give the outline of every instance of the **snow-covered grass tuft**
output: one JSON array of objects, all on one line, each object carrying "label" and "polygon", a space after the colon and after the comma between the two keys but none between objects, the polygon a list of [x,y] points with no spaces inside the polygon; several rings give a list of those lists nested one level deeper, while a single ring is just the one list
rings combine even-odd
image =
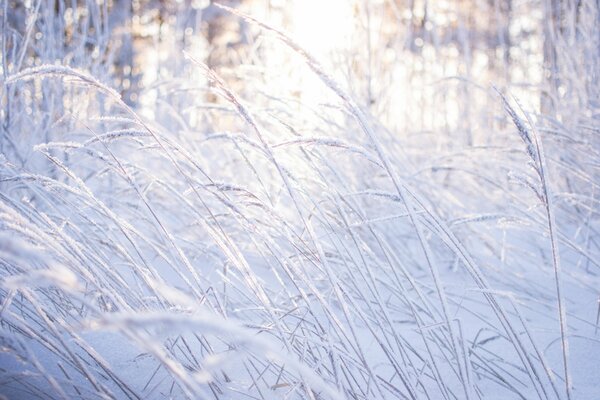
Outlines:
[{"label": "snow-covered grass tuft", "polygon": [[[600,128],[597,80],[565,60],[579,51],[600,68],[600,56],[590,52],[587,40],[600,40],[586,16],[569,46],[565,30],[557,29],[555,58],[571,91],[553,93],[544,84],[527,94],[550,93],[539,108],[521,106],[510,85],[498,91],[465,78],[464,85],[486,102],[465,104],[473,123],[467,132],[459,128],[430,133],[410,124],[395,132],[386,118],[319,59],[284,32],[236,9],[217,7],[265,34],[265,49],[300,63],[306,75],[317,82],[322,102],[315,102],[275,85],[267,63],[233,69],[246,82],[241,87],[228,70],[212,68],[189,48],[168,65],[181,75],[159,81],[138,95],[157,93],[156,99],[132,104],[113,83],[110,62],[116,55],[103,4],[88,0],[70,28],[53,38],[46,27],[66,23],[41,1],[33,1],[23,31],[9,30],[7,1],[3,7],[3,70],[1,99],[0,184],[0,395],[10,398],[160,399],[164,398],[265,399],[590,399],[600,396],[592,371],[600,365],[599,139]],[[586,0],[587,12],[598,16],[598,5]],[[102,51],[91,56],[88,41]],[[37,51],[38,64],[28,55]]]}]

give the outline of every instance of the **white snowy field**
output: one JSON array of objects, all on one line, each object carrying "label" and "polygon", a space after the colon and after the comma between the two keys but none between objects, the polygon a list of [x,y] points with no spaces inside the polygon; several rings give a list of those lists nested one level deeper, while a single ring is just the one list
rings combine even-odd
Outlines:
[{"label": "white snowy field", "polygon": [[99,399],[600,399],[600,6],[594,1],[423,2],[369,1],[224,1],[231,9],[196,1],[2,1],[2,63],[0,115],[0,399]]}]

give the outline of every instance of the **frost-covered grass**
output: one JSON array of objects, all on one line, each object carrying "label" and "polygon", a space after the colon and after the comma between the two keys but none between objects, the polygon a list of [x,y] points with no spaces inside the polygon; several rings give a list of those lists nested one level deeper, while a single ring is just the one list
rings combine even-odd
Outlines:
[{"label": "frost-covered grass", "polygon": [[[108,44],[110,32],[100,29],[108,14],[96,1],[89,1],[69,40],[47,29],[65,22],[34,0],[21,31],[8,29],[9,1],[4,6],[0,183],[0,394],[11,399],[111,398],[320,399],[592,399],[600,397],[597,380],[600,363],[600,257],[598,199],[600,156],[599,49],[598,8],[591,0],[572,40],[563,31],[554,40],[564,88],[551,111],[523,105],[508,84],[500,90],[473,82],[463,83],[486,104],[470,104],[469,141],[460,128],[430,133],[409,125],[397,132],[318,59],[278,29],[230,10],[263,32],[271,50],[304,64],[304,73],[319,82],[323,102],[311,104],[270,82],[273,71],[240,67],[233,72],[246,83],[241,89],[207,66],[193,52],[178,52],[182,75],[155,84],[153,106],[133,107],[113,85],[109,65],[116,56]],[[89,39],[106,52],[92,57],[83,43]],[[26,63],[33,45],[40,65]],[[570,62],[575,54],[584,57],[580,65]],[[530,89],[535,96],[549,88]]]}]

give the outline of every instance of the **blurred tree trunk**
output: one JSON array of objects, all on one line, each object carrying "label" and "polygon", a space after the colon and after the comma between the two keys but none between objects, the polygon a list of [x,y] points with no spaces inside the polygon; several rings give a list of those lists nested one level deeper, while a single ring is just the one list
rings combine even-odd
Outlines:
[{"label": "blurred tree trunk", "polygon": [[546,84],[546,89],[542,91],[540,109],[543,114],[552,115],[555,111],[555,103],[558,93],[558,82],[559,76],[556,47],[557,49],[557,36],[560,32],[561,28],[560,14],[561,0],[545,0],[544,5],[543,38],[543,57],[544,73],[543,80]]},{"label": "blurred tree trunk", "polygon": [[116,56],[113,62],[116,87],[121,88],[121,95],[126,104],[130,106],[134,106],[137,99],[138,84],[140,76],[139,71],[136,71],[135,56],[135,32],[133,32],[133,19],[137,11],[141,8],[139,1],[121,0],[114,0],[110,18],[113,33],[119,32],[119,39],[117,42]]},{"label": "blurred tree trunk", "polygon": [[[208,53],[206,61],[208,67],[216,72],[229,85],[233,87],[237,86],[238,80],[229,74],[227,70],[244,61],[245,57],[244,53],[249,43],[249,35],[247,23],[236,16],[215,6],[216,0],[211,0],[211,4],[202,11],[202,21],[204,25],[205,35],[208,45]],[[218,3],[234,8],[239,7],[242,3],[246,3],[250,0],[220,0]],[[218,97],[213,93],[208,93],[207,97],[207,101],[212,102],[216,102]]]},{"label": "blurred tree trunk", "polygon": [[[491,4],[492,12],[489,13],[489,30],[490,34],[487,42],[488,64],[495,76],[504,78],[504,84],[510,82],[511,54],[511,49],[510,28],[512,21],[512,0],[492,0]],[[499,57],[498,51],[502,56]]]}]

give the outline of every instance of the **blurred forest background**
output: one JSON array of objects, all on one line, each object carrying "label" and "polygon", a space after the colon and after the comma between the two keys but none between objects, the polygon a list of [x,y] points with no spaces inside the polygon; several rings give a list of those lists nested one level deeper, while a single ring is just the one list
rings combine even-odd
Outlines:
[{"label": "blurred forest background", "polygon": [[[573,111],[598,108],[598,5],[592,1],[572,0],[476,0],[470,1],[376,0],[372,1],[338,0],[222,0],[222,4],[234,7],[285,31],[325,64],[366,109],[391,130],[400,134],[408,130],[426,133],[436,132],[437,140],[470,145],[486,143],[486,135],[476,134],[494,128],[492,116],[484,111],[493,108],[486,93],[491,84],[517,95],[529,109],[559,121],[575,118]],[[269,85],[271,95],[284,94],[298,99],[323,100],[318,87],[296,59],[275,49],[254,26],[204,0],[157,1],[153,0],[67,1],[5,0],[2,13],[3,78],[26,68],[49,63],[81,68],[120,92],[127,104],[139,109],[153,110],[153,117],[167,118],[167,107],[178,108],[181,100],[193,107],[172,85],[184,86],[172,80],[192,78],[199,86],[203,82],[184,60],[181,52],[186,51],[216,71],[239,91],[253,94],[254,89],[247,74],[260,76],[261,83]],[[3,135],[10,137],[11,112],[23,105],[27,113],[33,112],[36,95],[51,96],[54,100],[43,102],[57,113],[64,107],[74,107],[64,95],[51,89],[52,82],[37,88],[42,92],[6,93],[3,97]],[[35,131],[47,131],[56,118],[49,115]],[[190,129],[200,128],[203,121],[192,118],[186,121]],[[216,96],[204,95],[191,101],[215,102]],[[21,153],[16,138],[11,138],[13,152]]]}]

